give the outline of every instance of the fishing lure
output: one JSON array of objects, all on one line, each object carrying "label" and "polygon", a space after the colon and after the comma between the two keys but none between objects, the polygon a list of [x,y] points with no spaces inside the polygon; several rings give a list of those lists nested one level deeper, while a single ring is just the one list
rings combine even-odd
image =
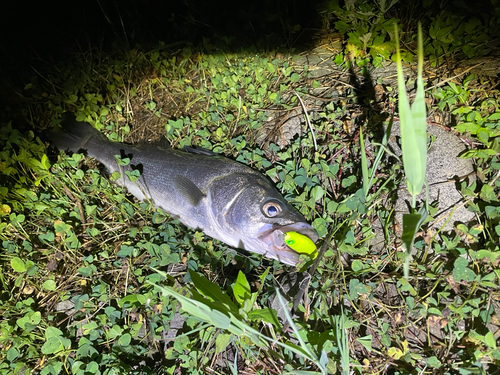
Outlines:
[{"label": "fishing lure", "polygon": [[298,253],[307,254],[314,259],[317,255],[316,245],[311,239],[306,236],[294,231],[289,232],[285,233],[285,243],[292,249]]}]

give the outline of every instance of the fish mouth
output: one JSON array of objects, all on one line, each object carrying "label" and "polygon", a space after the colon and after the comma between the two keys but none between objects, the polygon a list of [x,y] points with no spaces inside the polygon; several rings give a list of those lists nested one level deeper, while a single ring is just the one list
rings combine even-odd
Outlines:
[{"label": "fish mouth", "polygon": [[287,245],[285,241],[285,234],[288,232],[297,232],[307,237],[316,244],[319,238],[317,232],[310,224],[303,222],[298,222],[283,226],[274,224],[270,227],[266,226],[260,230],[257,237],[259,240],[267,245],[268,249],[265,256],[278,260],[286,264],[292,265],[296,265],[299,260],[300,254]]}]

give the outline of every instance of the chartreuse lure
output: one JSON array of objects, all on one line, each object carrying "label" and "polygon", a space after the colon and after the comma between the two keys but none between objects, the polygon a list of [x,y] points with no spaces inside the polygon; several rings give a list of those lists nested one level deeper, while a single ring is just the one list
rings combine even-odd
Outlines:
[{"label": "chartreuse lure", "polygon": [[313,260],[317,255],[317,251],[315,243],[311,239],[306,236],[294,231],[289,232],[285,233],[285,237],[284,239],[286,244],[292,249],[298,253],[304,254],[308,254]]}]

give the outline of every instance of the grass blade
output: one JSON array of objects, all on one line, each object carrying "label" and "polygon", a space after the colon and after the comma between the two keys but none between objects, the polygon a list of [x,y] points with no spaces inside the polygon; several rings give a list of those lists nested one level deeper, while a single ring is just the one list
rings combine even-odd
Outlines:
[{"label": "grass blade", "polygon": [[415,198],[420,192],[424,183],[427,157],[426,113],[424,96],[422,75],[423,69],[423,50],[421,26],[419,24],[418,61],[418,76],[417,80],[418,86],[415,101],[411,109],[406,93],[405,83],[402,68],[397,26],[395,26],[396,47],[398,82],[399,109],[401,138],[404,168],[409,192],[413,196],[412,207],[415,208]]}]

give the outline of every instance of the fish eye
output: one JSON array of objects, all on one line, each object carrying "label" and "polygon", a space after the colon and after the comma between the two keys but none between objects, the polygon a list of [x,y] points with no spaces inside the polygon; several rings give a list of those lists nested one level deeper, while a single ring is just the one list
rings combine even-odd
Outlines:
[{"label": "fish eye", "polygon": [[278,215],[282,210],[282,209],[281,205],[275,202],[268,202],[264,204],[262,209],[263,209],[264,214],[269,217],[274,217]]}]

